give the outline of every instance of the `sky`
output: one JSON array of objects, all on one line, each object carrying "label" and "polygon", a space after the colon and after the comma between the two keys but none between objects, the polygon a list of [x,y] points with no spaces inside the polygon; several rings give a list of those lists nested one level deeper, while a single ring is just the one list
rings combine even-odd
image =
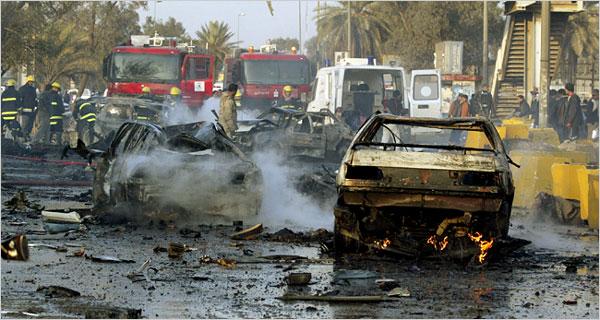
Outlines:
[{"label": "sky", "polygon": [[[303,43],[310,38],[316,35],[315,11],[317,0],[287,1],[272,0],[274,15],[270,15],[266,1],[262,0],[230,1],[226,0],[218,1],[188,1],[168,0],[156,2],[156,19],[161,20],[166,20],[171,16],[182,23],[189,35],[195,37],[195,33],[203,25],[211,20],[223,21],[229,24],[231,31],[236,34],[238,15],[242,13],[246,15],[239,16],[239,39],[243,48],[252,45],[256,47],[267,43],[268,39],[283,37],[299,38],[298,25],[298,14],[300,1],[302,38]],[[140,22],[142,25],[147,16],[154,16],[155,1],[148,1],[147,9],[139,9]],[[328,2],[331,6],[336,1],[321,1],[321,5]],[[237,41],[237,35],[234,36],[233,41]]]}]

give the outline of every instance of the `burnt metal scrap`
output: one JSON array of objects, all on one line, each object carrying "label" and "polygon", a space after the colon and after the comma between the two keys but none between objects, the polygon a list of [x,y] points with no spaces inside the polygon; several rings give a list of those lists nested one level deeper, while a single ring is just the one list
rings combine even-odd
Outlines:
[{"label": "burnt metal scrap", "polygon": [[175,212],[181,217],[187,217],[191,215],[216,216],[224,216],[232,219],[257,214],[260,208],[262,187],[262,176],[255,164],[228,138],[211,123],[202,122],[164,127],[152,123],[126,122],[117,131],[107,150],[99,157],[93,187],[93,201],[96,209],[104,212],[119,211],[126,212],[130,215],[142,214],[147,217],[154,213]]},{"label": "burnt metal scrap", "polygon": [[352,131],[344,122],[339,120],[329,111],[325,109],[319,112],[307,112],[300,110],[274,107],[260,115],[254,120],[246,120],[238,121],[239,128],[235,134],[235,140],[246,150],[254,150],[262,148],[275,148],[290,158],[302,158],[328,160],[337,162],[341,158],[353,136]]},{"label": "burnt metal scrap", "polygon": [[[511,161],[505,151],[501,139],[490,121],[482,119],[455,119],[443,120],[435,119],[405,118],[389,115],[374,115],[359,130],[342,162],[337,178],[338,200],[334,210],[336,251],[355,251],[367,248],[392,252],[408,256],[446,255],[456,257],[467,257],[475,255],[479,261],[483,262],[494,242],[507,237],[514,190],[510,168]],[[464,147],[464,139],[469,131],[483,132],[489,141],[484,149]]]}]

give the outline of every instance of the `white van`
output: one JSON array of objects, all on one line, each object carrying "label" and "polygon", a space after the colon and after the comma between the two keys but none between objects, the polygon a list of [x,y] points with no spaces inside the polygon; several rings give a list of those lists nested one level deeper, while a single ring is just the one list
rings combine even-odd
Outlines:
[{"label": "white van", "polygon": [[338,107],[344,110],[354,110],[359,109],[364,114],[371,114],[377,111],[404,115],[412,117],[427,117],[442,118],[441,108],[442,104],[441,93],[441,76],[439,70],[416,70],[412,71],[408,82],[403,68],[399,67],[368,65],[339,65],[330,67],[321,68],[317,73],[313,88],[313,99],[308,105],[308,111],[318,111],[325,108],[334,113]]}]

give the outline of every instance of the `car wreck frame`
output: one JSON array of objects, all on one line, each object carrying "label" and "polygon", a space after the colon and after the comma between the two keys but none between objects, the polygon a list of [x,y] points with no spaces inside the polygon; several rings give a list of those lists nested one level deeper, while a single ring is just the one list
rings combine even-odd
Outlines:
[{"label": "car wreck frame", "polygon": [[[361,251],[367,248],[390,251],[407,256],[425,256],[443,253],[452,256],[464,257],[480,252],[481,246],[475,239],[495,239],[507,237],[514,190],[509,164],[512,163],[494,126],[489,120],[477,118],[440,119],[422,118],[408,118],[386,114],[376,114],[367,120],[356,134],[341,163],[336,181],[338,200],[334,209],[336,250],[340,252]],[[388,124],[394,124],[417,128],[415,133],[407,132],[397,133],[409,141],[412,137],[429,134],[434,137],[442,131],[474,131],[484,134],[489,142],[484,148],[471,148],[452,143],[436,144],[405,142],[398,136],[399,142],[386,143],[374,142],[373,137]]]}]

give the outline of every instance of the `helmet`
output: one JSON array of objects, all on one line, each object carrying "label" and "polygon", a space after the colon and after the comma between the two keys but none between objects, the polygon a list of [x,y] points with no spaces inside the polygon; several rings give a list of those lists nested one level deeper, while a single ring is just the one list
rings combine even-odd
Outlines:
[{"label": "helmet", "polygon": [[53,82],[51,85],[51,87],[59,89],[61,89],[61,87],[60,83],[56,82]]},{"label": "helmet", "polygon": [[180,89],[176,87],[172,87],[170,90],[170,95],[179,95],[181,94],[181,90]]},{"label": "helmet", "polygon": [[152,90],[148,87],[143,87],[142,89],[142,93],[150,93],[151,91]]},{"label": "helmet", "polygon": [[6,86],[14,86],[16,85],[16,81],[14,79],[10,79],[6,81]]},{"label": "helmet", "polygon": [[26,78],[26,82],[34,82],[35,80],[33,75],[28,75]]},{"label": "helmet", "polygon": [[289,85],[287,85],[283,87],[283,91],[289,93],[291,93],[293,90],[291,86]]}]

